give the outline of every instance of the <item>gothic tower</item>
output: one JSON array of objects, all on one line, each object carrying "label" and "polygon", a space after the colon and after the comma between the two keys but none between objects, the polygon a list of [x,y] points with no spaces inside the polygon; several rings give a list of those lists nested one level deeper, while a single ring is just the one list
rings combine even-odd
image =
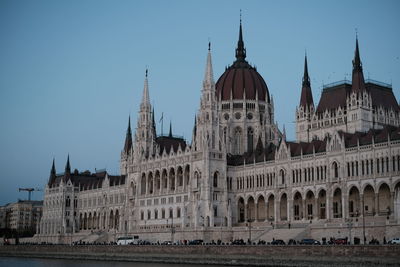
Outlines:
[{"label": "gothic tower", "polygon": [[296,139],[300,141],[310,142],[311,140],[309,131],[311,127],[311,120],[314,113],[314,105],[309,74],[308,73],[308,69],[307,56],[305,56],[304,71],[302,83],[301,97],[299,106],[296,110]]},{"label": "gothic tower", "polygon": [[142,158],[147,158],[155,153],[155,141],[156,135],[153,115],[152,108],[150,103],[148,83],[148,71],[146,68],[146,72],[143,91],[142,101],[140,105],[140,109],[137,122],[137,126],[135,136],[134,152],[135,154],[134,156],[135,160],[139,160]]}]

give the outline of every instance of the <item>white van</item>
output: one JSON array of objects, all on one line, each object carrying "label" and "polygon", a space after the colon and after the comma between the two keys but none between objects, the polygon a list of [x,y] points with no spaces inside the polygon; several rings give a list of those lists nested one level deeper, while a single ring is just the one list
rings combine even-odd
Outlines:
[{"label": "white van", "polygon": [[121,237],[117,239],[117,245],[126,245],[133,244],[134,242],[134,238],[130,237]]}]

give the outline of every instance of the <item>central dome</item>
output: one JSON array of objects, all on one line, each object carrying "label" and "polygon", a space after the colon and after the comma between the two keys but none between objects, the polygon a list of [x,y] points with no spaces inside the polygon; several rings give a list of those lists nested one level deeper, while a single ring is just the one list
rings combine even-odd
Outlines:
[{"label": "central dome", "polygon": [[254,67],[253,67],[245,60],[246,56],[246,48],[245,50],[242,34],[242,26],[240,22],[239,38],[238,45],[236,49],[236,61],[229,67],[225,71],[218,80],[216,84],[216,90],[217,98],[223,101],[230,100],[232,96],[232,100],[241,100],[246,99],[251,100],[255,100],[258,94],[258,100],[264,101],[270,103],[268,88],[264,80]]}]

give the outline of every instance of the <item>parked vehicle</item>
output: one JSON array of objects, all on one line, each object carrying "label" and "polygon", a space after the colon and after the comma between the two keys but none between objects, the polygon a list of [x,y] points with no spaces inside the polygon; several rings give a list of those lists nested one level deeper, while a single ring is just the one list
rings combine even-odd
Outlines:
[{"label": "parked vehicle", "polygon": [[130,237],[121,237],[117,239],[117,245],[126,245],[133,244],[134,242],[134,238]]},{"label": "parked vehicle", "polygon": [[400,245],[400,238],[395,238],[391,240],[387,243],[390,244],[395,244]]},{"label": "parked vehicle", "polygon": [[288,245],[296,245],[297,244],[296,240],[292,239],[291,238],[288,242]]},{"label": "parked vehicle", "polygon": [[237,239],[233,241],[232,244],[233,245],[245,245],[246,244],[243,239]]},{"label": "parked vehicle", "polygon": [[160,244],[162,245],[172,245],[172,242],[170,241],[165,241]]},{"label": "parked vehicle", "polygon": [[203,242],[204,241],[199,239],[197,240],[193,240],[189,241],[189,245],[201,245]]},{"label": "parked vehicle", "polygon": [[304,245],[321,245],[320,241],[313,239],[302,239],[299,244]]},{"label": "parked vehicle", "polygon": [[271,244],[272,245],[285,245],[285,242],[283,240],[279,239],[276,239],[272,241]]},{"label": "parked vehicle", "polygon": [[347,238],[337,238],[339,239],[334,239],[333,242],[333,244],[338,245],[346,245],[347,243]]},{"label": "parked vehicle", "polygon": [[144,240],[139,240],[138,243],[138,245],[149,245],[152,243],[150,241]]},{"label": "parked vehicle", "polygon": [[370,239],[372,240],[368,243],[374,245],[379,245],[379,241],[377,239],[373,238],[374,239]]}]

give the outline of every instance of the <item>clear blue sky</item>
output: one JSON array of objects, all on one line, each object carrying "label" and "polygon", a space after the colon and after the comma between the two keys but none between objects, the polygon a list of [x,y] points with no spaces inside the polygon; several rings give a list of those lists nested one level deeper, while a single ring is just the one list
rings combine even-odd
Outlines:
[{"label": "clear blue sky", "polygon": [[[275,101],[275,114],[280,126],[285,125],[290,139],[294,139],[294,112],[299,101],[305,49],[307,50],[314,101],[318,101],[322,85],[350,77],[355,44],[355,29],[357,28],[365,77],[393,84],[393,89],[398,100],[400,95],[400,1],[165,1],[113,1],[91,0],[79,1],[1,0],[0,5],[0,182],[0,205],[28,197],[26,192],[18,193],[18,187],[44,187],[47,182],[53,157],[55,157],[57,172],[63,172],[68,152],[70,154],[72,167],[80,170],[106,168],[110,173],[119,174],[119,158],[126,131],[128,115],[132,115],[132,123],[136,126],[136,118],[141,96],[146,64],[149,68],[150,95],[158,120],[162,111],[166,119],[165,128],[171,119],[174,133],[190,138],[204,73],[208,40],[211,39],[215,80],[223,73],[225,66],[233,62],[239,23],[239,10],[242,9],[244,37],[248,60],[255,65],[264,78]],[[33,193],[33,199],[41,199],[41,193]]]}]

